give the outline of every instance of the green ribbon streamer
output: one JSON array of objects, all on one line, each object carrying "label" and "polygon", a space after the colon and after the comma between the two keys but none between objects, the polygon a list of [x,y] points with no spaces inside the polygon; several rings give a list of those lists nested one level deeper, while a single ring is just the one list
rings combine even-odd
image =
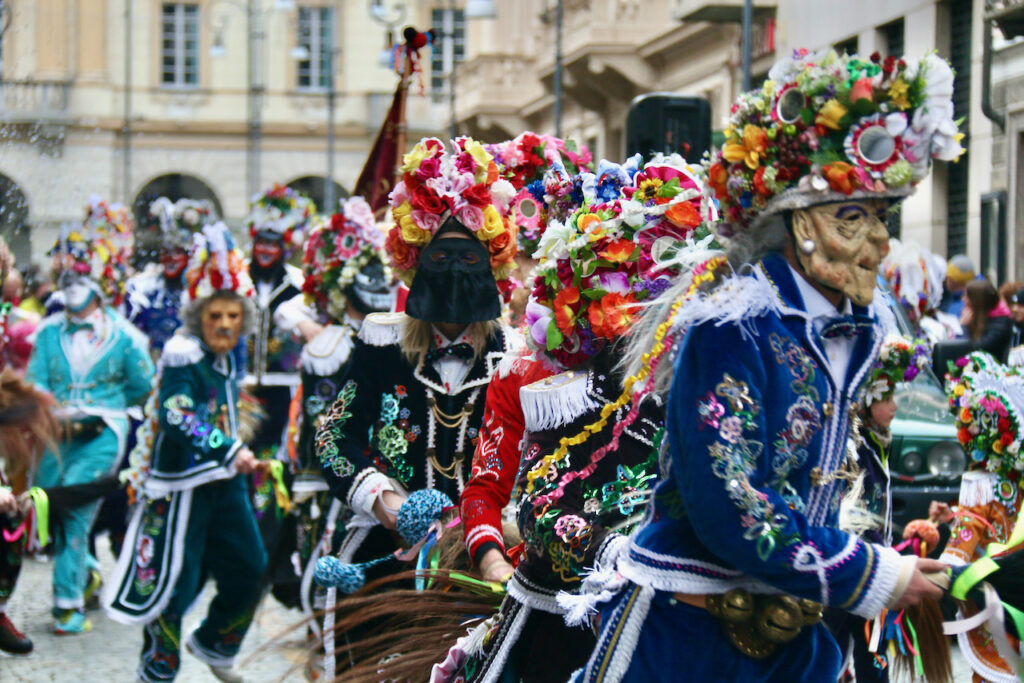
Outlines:
[{"label": "green ribbon streamer", "polygon": [[29,494],[33,502],[36,519],[36,523],[37,537],[40,548],[45,547],[49,541],[49,503],[48,496],[44,490],[38,487],[34,487],[29,490]]},{"label": "green ribbon streamer", "polygon": [[495,593],[501,594],[506,592],[505,588],[502,584],[495,582],[490,582],[477,579],[464,574],[454,572],[450,572],[448,577],[454,580],[459,581],[470,585],[483,588]]},{"label": "green ribbon streamer", "polygon": [[910,619],[906,617],[906,613],[904,613],[904,620],[911,635],[911,639],[914,650],[914,659],[916,672],[918,676],[923,678],[924,675],[922,659],[916,631]]},{"label": "green ribbon streamer", "polygon": [[269,463],[269,473],[273,483],[273,488],[276,502],[278,507],[286,514],[291,508],[291,503],[287,488],[285,485],[283,475],[284,466],[282,462],[278,460],[271,460]]}]

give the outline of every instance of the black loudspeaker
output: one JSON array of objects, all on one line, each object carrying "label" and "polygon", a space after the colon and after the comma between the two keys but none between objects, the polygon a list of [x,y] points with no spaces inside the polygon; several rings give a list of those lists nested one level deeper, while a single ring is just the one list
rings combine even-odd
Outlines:
[{"label": "black loudspeaker", "polygon": [[705,98],[664,93],[652,93],[637,97],[632,101],[626,123],[626,157],[639,152],[647,159],[660,152],[666,154],[678,153],[691,163],[696,163],[711,147],[711,111],[709,102]]}]

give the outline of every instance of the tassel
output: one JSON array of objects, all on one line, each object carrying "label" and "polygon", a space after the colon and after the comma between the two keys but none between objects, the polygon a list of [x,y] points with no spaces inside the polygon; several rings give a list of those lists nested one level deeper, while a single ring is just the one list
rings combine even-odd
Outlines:
[{"label": "tassel", "polygon": [[959,498],[959,504],[968,507],[982,506],[995,501],[994,491],[998,483],[998,476],[992,473],[977,471],[967,471],[962,477]]}]

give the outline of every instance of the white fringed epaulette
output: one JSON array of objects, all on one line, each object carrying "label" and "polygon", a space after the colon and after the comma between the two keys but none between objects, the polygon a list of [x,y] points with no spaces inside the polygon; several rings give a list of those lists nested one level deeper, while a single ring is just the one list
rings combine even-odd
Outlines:
[{"label": "white fringed epaulette", "polygon": [[305,345],[300,357],[300,366],[304,372],[318,376],[325,377],[335,374],[349,359],[353,346],[352,336],[353,332],[350,327],[339,325],[331,325],[322,330],[315,338]]},{"label": "white fringed epaulette", "polygon": [[499,379],[506,379],[513,373],[523,377],[534,362],[538,362],[533,354],[521,353],[512,352],[503,356],[497,365],[496,370]]},{"label": "white fringed epaulette", "polygon": [[525,429],[532,432],[548,431],[568,424],[588,411],[598,408],[600,404],[594,401],[588,393],[588,381],[586,372],[568,371],[563,373],[535,382],[520,389],[520,397],[524,418]]},{"label": "white fringed epaulette", "polygon": [[752,274],[745,274],[725,278],[709,292],[696,294],[682,305],[676,316],[676,326],[685,329],[707,322],[714,322],[719,325],[728,324],[738,324],[744,337],[751,339],[753,335],[751,329],[743,323],[771,312],[780,310],[781,301],[775,288],[760,269],[755,269]]},{"label": "white fringed epaulette", "polygon": [[175,335],[168,340],[164,346],[160,360],[161,367],[182,367],[199,362],[204,357],[204,352],[198,340],[194,336],[180,335]]},{"label": "white fringed epaulette", "polygon": [[369,314],[364,320],[360,329],[359,336],[360,340],[371,346],[387,346],[399,343],[407,316],[403,313],[380,312]]}]

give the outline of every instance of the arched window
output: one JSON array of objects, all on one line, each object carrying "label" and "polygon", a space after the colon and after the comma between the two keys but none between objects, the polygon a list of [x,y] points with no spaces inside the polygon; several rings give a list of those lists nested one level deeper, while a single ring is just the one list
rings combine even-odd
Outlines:
[{"label": "arched window", "polygon": [[223,217],[222,207],[219,199],[213,190],[203,181],[191,175],[180,173],[172,173],[159,176],[146,183],[135,197],[132,206],[136,227],[135,259],[137,267],[143,263],[157,259],[159,247],[158,228],[149,213],[150,204],[159,197],[164,196],[173,201],[183,198],[202,200],[210,200],[218,217]]},{"label": "arched window", "polygon": [[[337,212],[338,206],[325,207],[325,184],[326,178],[322,176],[304,176],[287,183],[288,187],[307,196],[313,200],[319,213],[331,214]],[[350,194],[339,184],[334,181],[335,199],[347,198]]]},{"label": "arched window", "polygon": [[32,249],[29,225],[29,206],[26,196],[19,186],[8,176],[0,174],[0,234],[7,243],[19,264],[29,265],[31,259]]}]

